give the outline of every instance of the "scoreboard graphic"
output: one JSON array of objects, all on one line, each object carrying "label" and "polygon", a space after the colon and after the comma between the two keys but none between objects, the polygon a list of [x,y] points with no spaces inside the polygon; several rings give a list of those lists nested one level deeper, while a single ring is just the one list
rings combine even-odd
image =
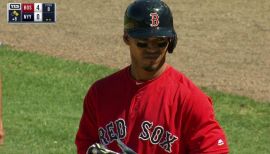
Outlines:
[{"label": "scoreboard graphic", "polygon": [[56,21],[56,4],[54,3],[8,3],[7,6],[7,17],[8,23],[55,23]]}]

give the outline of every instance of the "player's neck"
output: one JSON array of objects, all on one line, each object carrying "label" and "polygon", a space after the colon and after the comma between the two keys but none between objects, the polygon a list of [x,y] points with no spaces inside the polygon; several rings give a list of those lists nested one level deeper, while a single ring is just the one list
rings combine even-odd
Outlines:
[{"label": "player's neck", "polygon": [[133,67],[135,66],[133,65],[131,65],[131,67],[130,71],[131,75],[135,80],[140,81],[147,81],[155,78],[159,76],[166,70],[167,66],[167,65],[165,62],[160,68],[155,71],[152,71],[150,72],[143,69]]}]

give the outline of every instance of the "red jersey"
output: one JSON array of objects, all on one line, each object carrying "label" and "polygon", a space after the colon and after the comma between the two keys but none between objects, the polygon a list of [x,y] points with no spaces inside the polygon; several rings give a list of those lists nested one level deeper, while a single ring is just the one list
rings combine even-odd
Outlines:
[{"label": "red jersey", "polygon": [[151,80],[141,83],[134,80],[130,74],[130,66],[94,83],[88,92],[84,101],[83,112],[76,138],[77,150],[79,154],[84,154],[89,146],[95,143],[100,143],[105,145],[110,149],[116,151],[120,151],[116,141],[118,137],[130,148],[139,154],[164,154],[168,153],[177,154],[194,154],[205,153],[209,154],[228,153],[228,147],[224,133],[217,121],[215,119],[211,99],[207,96],[186,77],[172,67],[168,65],[167,69],[159,76]]}]

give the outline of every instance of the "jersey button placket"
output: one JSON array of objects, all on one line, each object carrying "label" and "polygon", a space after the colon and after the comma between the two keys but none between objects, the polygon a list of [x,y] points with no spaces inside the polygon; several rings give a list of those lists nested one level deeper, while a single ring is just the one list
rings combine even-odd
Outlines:
[{"label": "jersey button placket", "polygon": [[141,93],[139,91],[133,98],[130,110],[130,114],[131,118],[134,118],[138,115],[139,111],[141,97]]}]

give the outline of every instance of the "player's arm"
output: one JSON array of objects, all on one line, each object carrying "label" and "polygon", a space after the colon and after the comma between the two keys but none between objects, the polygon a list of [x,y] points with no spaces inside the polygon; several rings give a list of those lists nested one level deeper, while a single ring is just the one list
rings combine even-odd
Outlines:
[{"label": "player's arm", "polygon": [[95,94],[93,86],[89,91],[87,95],[85,97],[83,107],[83,113],[80,122],[79,128],[76,136],[75,143],[77,147],[77,153],[80,154],[85,154],[90,145],[91,145],[98,142],[98,136],[97,123],[95,107],[94,108],[93,102],[97,100],[95,100]]},{"label": "player's arm", "polygon": [[184,132],[183,134],[185,135],[184,139],[188,148],[189,154],[197,154],[201,153],[210,154],[225,154],[229,152],[229,151],[224,131],[222,129],[217,121],[216,121],[213,108],[211,99],[199,91],[191,94],[188,102],[186,102],[186,119]]}]

